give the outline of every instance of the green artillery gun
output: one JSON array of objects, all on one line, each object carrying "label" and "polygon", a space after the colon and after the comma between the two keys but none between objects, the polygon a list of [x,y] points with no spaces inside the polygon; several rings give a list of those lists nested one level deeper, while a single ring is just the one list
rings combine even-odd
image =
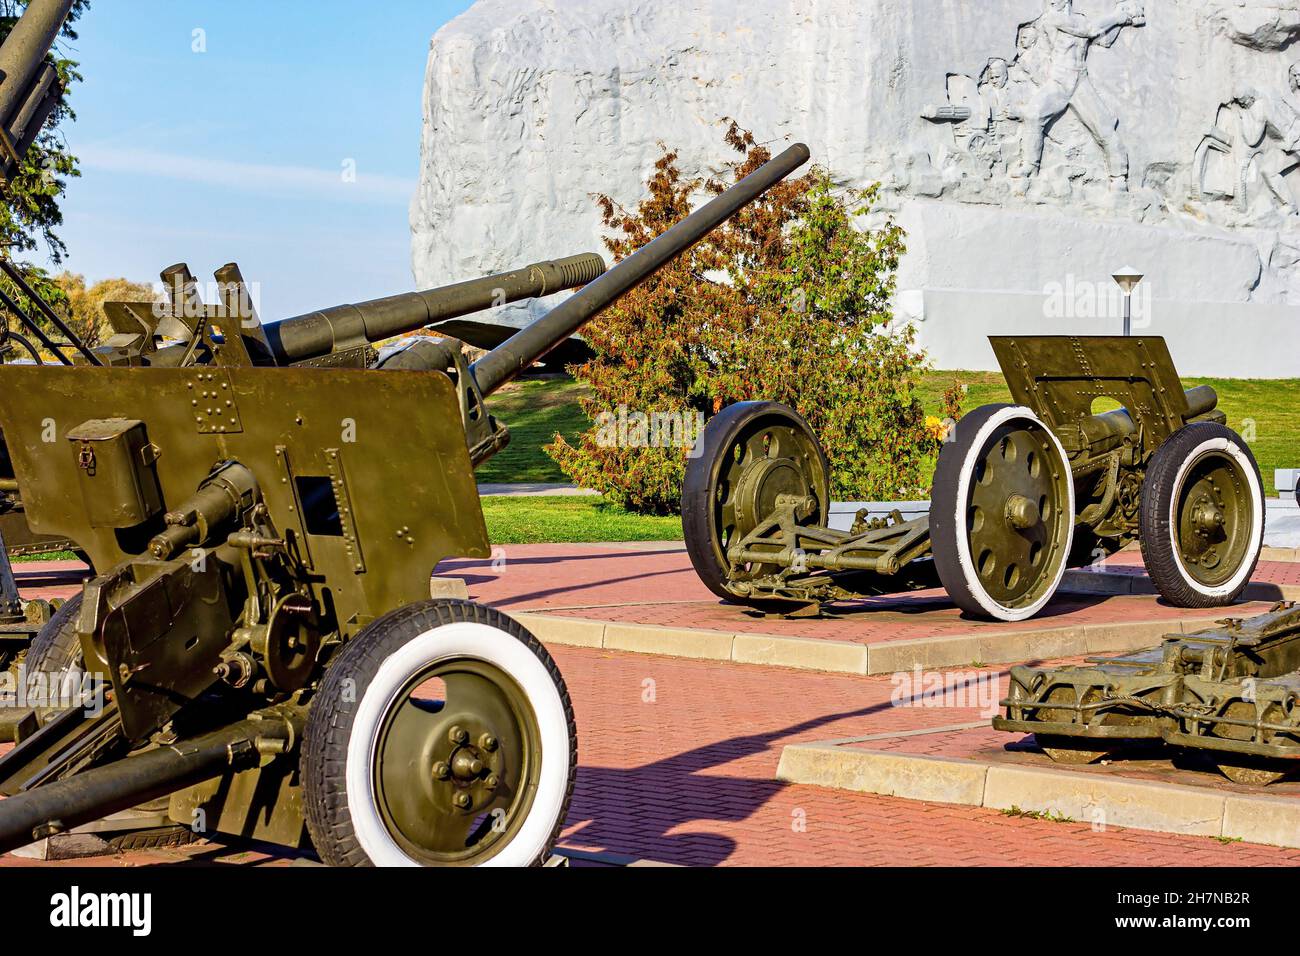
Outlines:
[{"label": "green artillery gun", "polygon": [[1300,606],[1284,604],[1253,620],[1229,619],[1199,633],[1168,635],[1160,646],[1114,657],[1089,659],[1088,664],[1051,668],[1013,667],[1005,716],[993,720],[996,729],[1035,735],[1039,745],[1054,759],[1066,763],[1089,763],[1145,744],[1162,743],[1208,757],[1231,781],[1262,786],[1300,771]]},{"label": "green artillery gun", "polygon": [[[434,291],[330,309],[263,327],[247,307],[246,288],[233,265],[221,271],[222,304],[203,306],[184,267],[171,268],[169,319],[189,330],[179,345],[159,340],[148,319],[129,325],[82,366],[0,366],[0,423],[33,529],[70,538],[86,551],[98,572],[42,631],[28,659],[39,673],[64,678],[79,661],[97,680],[73,684],[80,699],[64,709],[20,701],[0,713],[16,745],[0,762],[0,852],[164,797],[177,824],[298,847],[310,840],[323,860],[336,865],[528,864],[547,856],[565,819],[576,771],[576,735],[570,698],[553,660],[533,635],[503,614],[468,602],[428,600],[431,570],[446,556],[488,557],[490,550],[472,467],[503,446],[508,435],[482,402],[598,314],[807,161],[807,147],[794,146],[607,272],[598,255],[581,256]],[[426,339],[374,357],[372,343],[445,317],[581,284],[584,289],[472,365],[451,345]]]},{"label": "green artillery gun", "polygon": [[[1183,390],[1164,339],[1154,337],[1015,336],[990,338],[1015,403],[981,407],[960,420],[938,457],[930,514],[912,520],[859,518],[848,532],[828,527],[830,478],[827,460],[809,426],[794,410],[774,402],[746,402],[727,407],[706,426],[701,453],[688,463],[683,496],[683,521],[687,550],[702,581],[722,599],[761,608],[811,610],[831,601],[943,586],[956,605],[972,615],[1006,621],[1024,620],[1042,612],[1071,566],[1090,564],[1138,540],[1150,575],[1162,595],[1177,607],[1225,606],[1241,595],[1258,561],[1264,534],[1263,486],[1251,450],[1227,425],[1212,387]],[[1104,400],[1124,407],[1098,414],[1093,409]]]}]

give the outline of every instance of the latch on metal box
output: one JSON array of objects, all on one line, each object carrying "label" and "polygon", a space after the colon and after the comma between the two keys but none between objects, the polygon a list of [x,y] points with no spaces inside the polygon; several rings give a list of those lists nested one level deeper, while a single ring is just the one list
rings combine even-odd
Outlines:
[{"label": "latch on metal box", "polygon": [[148,440],[144,421],[124,419],[88,420],[68,431],[67,437],[74,447],[80,485],[89,522],[92,527],[123,529],[135,527],[158,515],[163,509],[161,491],[155,465],[160,453],[158,447]]}]

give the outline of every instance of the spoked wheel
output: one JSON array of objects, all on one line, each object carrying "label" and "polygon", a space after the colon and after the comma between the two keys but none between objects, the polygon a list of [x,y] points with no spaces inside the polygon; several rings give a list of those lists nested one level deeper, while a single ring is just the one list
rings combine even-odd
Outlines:
[{"label": "spoked wheel", "polygon": [[729,546],[745,537],[776,510],[779,496],[786,495],[813,500],[802,521],[809,525],[824,523],[829,512],[829,469],[821,447],[807,422],[795,410],[776,402],[745,402],[731,405],[713,418],[705,429],[701,453],[689,460],[685,477],[682,506],[684,541],[699,579],[715,594],[728,601],[741,600],[726,588],[727,582],[753,579],[776,571],[775,565],[757,565],[734,570],[726,557]]},{"label": "spoked wheel", "polygon": [[[1244,754],[1216,754],[1215,765],[1224,776],[1235,783],[1254,786],[1265,786],[1282,779],[1300,767],[1300,762],[1291,760],[1276,760]],[[1213,737],[1247,742],[1255,738],[1255,729],[1249,725],[1256,721],[1275,724],[1285,723],[1285,713],[1278,703],[1263,704],[1244,700],[1236,700],[1226,704],[1220,715],[1233,719],[1232,723],[1224,722],[1211,724],[1208,729]],[[1265,743],[1275,743],[1275,733],[1265,730],[1261,739]]]},{"label": "spoked wheel", "polygon": [[992,404],[977,409],[958,423],[955,440],[942,448],[935,475],[930,526],[935,565],[943,585],[954,602],[967,613],[1003,621],[1019,621],[1035,616],[1056,593],[1067,566],[1073,537],[1074,487],[1066,455],[1055,435],[1026,407]]},{"label": "spoked wheel", "polygon": [[1141,498],[1140,537],[1146,570],[1162,596],[1175,606],[1188,608],[1224,606],[1235,601],[1247,586],[1259,560],[1263,544],[1265,517],[1263,489],[1257,464],[1248,446],[1235,432],[1217,423],[1200,421],[1178,431],[1156,450],[1148,469]]},{"label": "spoked wheel", "polygon": [[572,795],[576,766],[576,734],[571,704],[559,670],[539,642],[525,628],[496,611],[466,602],[434,601],[408,606],[378,619],[359,633],[331,664],[313,704],[305,733],[303,765],[307,826],[317,850],[326,864],[347,866],[534,865],[544,861],[558,837]]},{"label": "spoked wheel", "polygon": [[[1098,749],[1098,742],[1090,738],[1059,735],[1035,734],[1036,743],[1054,762],[1066,765],[1084,765],[1096,762],[1111,753],[1111,749]],[[1095,690],[1086,690],[1080,700],[1077,688],[1069,685],[1061,685],[1051,689],[1044,702],[1067,705],[1069,709],[1056,710],[1046,709],[1040,711],[1041,720],[1053,722],[1066,722],[1076,719],[1075,703],[1089,704],[1094,703],[1099,699]]]}]

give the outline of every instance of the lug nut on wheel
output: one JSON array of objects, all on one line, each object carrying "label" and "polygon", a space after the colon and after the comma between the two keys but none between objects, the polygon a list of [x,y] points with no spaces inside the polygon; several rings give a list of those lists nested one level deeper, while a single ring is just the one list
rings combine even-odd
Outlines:
[{"label": "lug nut on wheel", "polygon": [[482,750],[490,752],[495,751],[498,745],[497,738],[489,733],[483,733],[479,739],[479,746]]},{"label": "lug nut on wheel", "polygon": [[467,793],[461,792],[456,794],[453,800],[455,806],[461,809],[469,809],[472,801],[470,797]]},{"label": "lug nut on wheel", "polygon": [[449,740],[454,744],[463,746],[468,742],[469,738],[468,732],[458,725],[451,727],[449,734]]},{"label": "lug nut on wheel", "polygon": [[433,774],[436,779],[445,780],[451,775],[451,767],[444,761],[436,761],[432,767]]}]

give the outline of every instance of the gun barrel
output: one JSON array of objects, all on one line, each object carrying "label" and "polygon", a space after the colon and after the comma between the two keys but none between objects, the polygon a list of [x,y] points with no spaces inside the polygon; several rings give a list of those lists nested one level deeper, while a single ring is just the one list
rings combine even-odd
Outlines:
[{"label": "gun barrel", "polygon": [[1216,391],[1212,386],[1202,385],[1186,390],[1189,407],[1189,418],[1197,418],[1210,413],[1218,407],[1218,396]]},{"label": "gun barrel", "polygon": [[605,261],[597,254],[584,254],[551,261],[541,262],[507,273],[472,280],[432,290],[401,294],[356,304],[342,305],[286,319],[266,327],[267,340],[278,364],[292,364],[418,330],[436,322],[477,312],[488,308],[582,286],[604,274]]},{"label": "gun barrel", "polygon": [[472,370],[481,393],[487,396],[513,379],[575,333],[585,324],[621,297],[641,284],[668,262],[687,251],[715,229],[808,161],[811,155],[807,146],[797,143],[662,234],[536,322],[525,328],[475,363]]},{"label": "gun barrel", "polygon": [[4,809],[0,817],[0,854],[28,844],[55,824],[68,830],[231,771],[238,771],[257,766],[263,750],[289,746],[295,738],[300,738],[304,721],[298,713],[286,713],[275,719],[243,720],[196,739],[154,749],[21,792],[4,800]]},{"label": "gun barrel", "polygon": [[[1126,438],[1135,432],[1136,426],[1130,413],[1125,407],[1116,410],[1092,416],[1082,422],[1084,436],[1095,454],[1112,450],[1120,446]],[[1186,420],[1190,421],[1213,412],[1217,408],[1218,395],[1212,386],[1202,385],[1186,390],[1186,396],[1189,409]]]},{"label": "gun barrel", "polygon": [[57,98],[57,79],[45,59],[71,11],[73,0],[31,0],[0,48],[0,121],[15,156],[6,149],[0,165],[7,175],[12,173],[16,161],[34,138]]}]

